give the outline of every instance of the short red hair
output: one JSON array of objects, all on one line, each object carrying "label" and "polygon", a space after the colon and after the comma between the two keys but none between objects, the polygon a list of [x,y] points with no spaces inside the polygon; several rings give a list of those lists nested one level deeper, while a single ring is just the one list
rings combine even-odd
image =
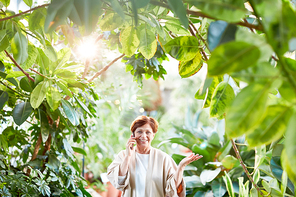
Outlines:
[{"label": "short red hair", "polygon": [[133,134],[137,128],[142,126],[146,124],[149,124],[153,131],[153,133],[156,133],[158,129],[158,123],[154,118],[150,117],[149,117],[142,115],[143,116],[138,116],[132,123],[130,129]]}]

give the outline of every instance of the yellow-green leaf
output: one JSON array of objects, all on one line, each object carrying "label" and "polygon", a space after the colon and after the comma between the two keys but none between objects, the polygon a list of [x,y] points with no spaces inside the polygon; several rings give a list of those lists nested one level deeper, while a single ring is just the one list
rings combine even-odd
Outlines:
[{"label": "yellow-green leaf", "polygon": [[265,84],[253,83],[248,86],[241,91],[236,97],[233,101],[227,112],[226,120],[226,133],[228,137],[233,138],[238,137],[245,134],[258,125],[264,117],[266,109],[268,95],[269,89],[269,84]]},{"label": "yellow-green leaf", "polygon": [[31,94],[30,101],[31,105],[34,109],[38,108],[43,101],[46,95],[46,90],[48,85],[48,81],[43,81],[39,83],[34,89]]},{"label": "yellow-green leaf", "polygon": [[27,59],[28,55],[28,41],[24,35],[22,33],[18,32],[17,32],[13,38],[11,42],[11,50],[15,59],[18,64],[22,64]]},{"label": "yellow-green leaf", "polygon": [[264,119],[257,128],[250,133],[246,136],[247,141],[250,147],[255,147],[260,146],[264,144],[266,145],[270,143],[279,139],[285,132],[286,131],[289,120],[292,114],[292,110],[288,107],[280,105],[272,105],[274,106],[269,106],[267,109],[266,117]]},{"label": "yellow-green leaf", "polygon": [[195,74],[202,68],[203,64],[202,57],[200,53],[197,53],[195,57],[191,60],[187,61],[180,61],[179,66],[179,73],[182,78],[186,78],[191,76]]},{"label": "yellow-green leaf", "polygon": [[120,41],[122,45],[123,51],[125,54],[125,55],[129,57],[133,55],[138,47],[140,43],[140,41],[137,35],[137,32],[135,28],[131,26],[129,26],[120,33]]},{"label": "yellow-green leaf", "polygon": [[124,22],[123,20],[118,14],[114,13],[110,13],[105,16],[104,17],[100,22],[100,29],[103,31],[111,31],[115,29],[120,27],[123,23]]},{"label": "yellow-green leaf", "polygon": [[46,96],[47,102],[53,111],[55,111],[59,106],[61,98],[60,92],[54,87],[53,86],[49,86],[47,89]]},{"label": "yellow-green leaf", "polygon": [[145,28],[142,29],[139,34],[140,40],[139,50],[146,59],[151,59],[154,55],[157,49],[157,41],[154,33],[145,27]]}]

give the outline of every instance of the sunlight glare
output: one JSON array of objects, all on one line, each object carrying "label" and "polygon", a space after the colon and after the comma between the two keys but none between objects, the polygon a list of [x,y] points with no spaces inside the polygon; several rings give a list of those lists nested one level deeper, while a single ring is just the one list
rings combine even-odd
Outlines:
[{"label": "sunlight glare", "polygon": [[79,46],[77,48],[78,55],[83,59],[85,59],[89,60],[93,59],[97,56],[99,49],[98,43],[96,43],[96,41],[94,37],[90,37],[83,39],[83,40]]}]

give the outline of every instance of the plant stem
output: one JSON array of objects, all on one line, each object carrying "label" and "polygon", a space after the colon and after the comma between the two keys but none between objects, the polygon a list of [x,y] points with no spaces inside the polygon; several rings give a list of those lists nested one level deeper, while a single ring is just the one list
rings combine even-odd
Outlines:
[{"label": "plant stem", "polygon": [[92,82],[94,79],[100,75],[105,71],[113,64],[119,59],[123,57],[125,54],[122,54],[122,55],[118,57],[113,60],[106,66],[97,72],[92,78],[88,80],[88,82]]},{"label": "plant stem", "polygon": [[29,68],[30,70],[45,78],[50,79],[39,72],[33,69],[34,68]]},{"label": "plant stem", "polygon": [[199,33],[199,32],[191,21],[189,21],[190,24],[193,28],[198,36],[202,41],[205,45],[207,47],[208,51],[211,51],[209,47],[207,42],[206,41]]},{"label": "plant stem", "polygon": [[258,186],[254,181],[252,177],[248,171],[244,163],[243,162],[238,150],[238,149],[234,141],[233,140],[232,138],[231,140],[232,146],[234,150],[238,160],[239,160],[240,163],[247,176],[249,179],[260,195],[264,196],[264,195]]},{"label": "plant stem", "polygon": [[15,15],[0,19],[0,22],[3,21],[11,19],[25,14],[32,11],[40,8],[45,7],[51,4],[44,4],[39,6],[38,6],[26,11],[20,13]]},{"label": "plant stem", "polygon": [[25,97],[29,97],[29,96],[19,92],[10,87],[6,84],[1,81],[0,82],[0,83],[7,87],[9,89],[16,93]]},{"label": "plant stem", "polygon": [[[196,16],[200,16],[200,17],[212,19],[217,20],[217,18],[212,17],[205,14],[201,12],[189,10],[187,8],[187,14],[190,14]],[[260,25],[255,25],[248,23],[243,22],[239,22],[237,23],[233,23],[241,26],[243,26],[251,28],[258,30],[262,31],[261,30],[264,28]],[[153,0],[149,2],[154,5],[163,7],[169,9],[171,8],[168,5],[161,2],[160,2]]]},{"label": "plant stem", "polygon": [[28,79],[34,82],[36,81],[27,73],[27,72],[23,70],[20,66],[10,54],[5,50],[4,51],[6,54],[18,68],[28,77]]},{"label": "plant stem", "polygon": [[[203,56],[204,61],[207,61],[208,60],[207,56],[202,48],[201,47],[201,52]],[[197,38],[196,34],[194,32],[190,26],[188,27],[190,32],[193,36]]]}]

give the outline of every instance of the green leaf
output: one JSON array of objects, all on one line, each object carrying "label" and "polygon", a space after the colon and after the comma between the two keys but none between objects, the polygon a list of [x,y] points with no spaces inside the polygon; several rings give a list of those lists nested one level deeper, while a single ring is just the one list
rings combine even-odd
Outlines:
[{"label": "green leaf", "polygon": [[59,107],[61,98],[60,92],[54,87],[52,86],[51,86],[47,87],[46,97],[47,101],[47,102],[52,110],[54,111]]},{"label": "green leaf", "polygon": [[187,61],[181,61],[180,60],[178,70],[179,68],[179,74],[182,78],[186,78],[191,76],[195,74],[202,68],[203,64],[202,57],[200,53],[197,53],[195,57],[191,60]]},{"label": "green leaf", "polygon": [[74,97],[77,102],[83,110],[87,112],[91,117],[92,115],[92,114],[84,103],[78,99],[79,98]]},{"label": "green leaf", "polygon": [[235,22],[239,22],[241,19],[245,17],[245,14],[247,14],[247,10],[244,5],[244,0],[186,0],[183,2],[187,2],[190,3],[199,9],[204,13],[209,16],[213,17],[216,19],[222,20],[233,23]]},{"label": "green leaf", "polygon": [[150,0],[136,0],[135,2],[136,8],[140,8],[144,7],[149,4]]},{"label": "green leaf", "polygon": [[38,49],[33,45],[29,44],[28,47],[28,55],[29,53],[28,57],[20,66],[25,70],[29,68],[33,67],[34,62],[35,63],[38,56]]},{"label": "green leaf", "polygon": [[64,94],[68,95],[68,96],[72,97],[72,93],[71,92],[65,85],[60,82],[56,82],[59,87],[60,87]]},{"label": "green leaf", "polygon": [[216,48],[212,53],[211,57],[208,61],[208,73],[210,76],[221,75],[228,73],[245,69],[256,64],[260,56],[260,51],[257,46],[249,44],[244,42],[239,42],[233,41],[221,45]]},{"label": "green leaf", "polygon": [[[78,15],[76,18],[77,19],[79,15],[79,17],[82,23],[85,27],[85,31],[84,36],[86,36],[90,34],[97,26],[97,22],[99,17],[103,12],[104,11],[102,8],[103,1],[99,0],[82,0],[84,1],[78,0],[74,0],[74,5]],[[73,14],[71,18],[73,19]],[[79,20],[74,20],[77,22]]]},{"label": "green leaf", "polygon": [[45,55],[53,62],[56,62],[57,60],[57,55],[55,50],[49,42],[48,43],[47,41],[46,46],[44,50]]},{"label": "green leaf", "polygon": [[263,145],[260,147],[256,147],[255,150],[255,162],[254,169],[256,169],[264,162],[266,155],[266,147],[267,146]]},{"label": "green leaf", "polygon": [[22,33],[18,32],[17,32],[13,38],[11,42],[11,50],[13,54],[14,58],[18,64],[22,64],[27,59],[28,55],[28,41],[24,35]]},{"label": "green leaf", "polygon": [[9,97],[8,93],[4,91],[1,91],[0,89],[0,112],[2,110],[6,102],[8,101]]},{"label": "green leaf", "polygon": [[64,23],[66,19],[70,14],[73,8],[73,0],[65,0],[61,1],[59,0],[53,0],[49,6],[48,6],[46,18],[44,24],[44,28],[45,32],[50,32],[54,30],[60,25]]},{"label": "green leaf", "polygon": [[229,139],[225,144],[219,151],[217,154],[218,156],[219,154],[218,161],[222,161],[227,154],[228,154],[232,147],[232,145],[230,141]]},{"label": "green leaf", "polygon": [[189,25],[189,22],[187,16],[186,17],[187,12],[185,6],[182,1],[183,0],[168,0],[168,3],[174,14],[178,17],[179,17],[179,19],[183,26],[187,29]]},{"label": "green leaf", "polygon": [[169,41],[166,45],[165,43],[164,47],[167,53],[169,53],[171,56],[180,61],[187,61],[191,60],[196,56],[199,51],[199,44],[197,39],[193,36],[181,36]]},{"label": "green leaf", "polygon": [[84,149],[78,147],[74,147],[72,146],[73,151],[81,154],[87,156],[87,154]]},{"label": "green leaf", "polygon": [[54,74],[58,76],[58,77],[65,78],[69,78],[76,79],[77,77],[76,78],[76,73],[70,71],[66,69],[56,69],[54,72]]},{"label": "green leaf", "polygon": [[37,9],[32,12],[33,13],[29,15],[29,29],[32,31],[43,28],[45,20],[46,14],[46,9],[44,8],[39,8],[41,9]]},{"label": "green leaf", "polygon": [[6,34],[6,30],[0,30],[0,52],[6,49],[9,45],[9,41]]},{"label": "green leaf", "polygon": [[21,89],[25,90],[23,91],[32,92],[33,90],[33,84],[30,80],[30,83],[27,77],[23,77],[20,81],[20,85]]},{"label": "green leaf", "polygon": [[100,24],[100,29],[103,31],[112,31],[117,28],[118,28],[122,25],[123,25],[124,20],[123,22],[122,18],[117,14],[115,13],[110,13],[106,15],[105,15],[103,19],[101,20],[99,26]]},{"label": "green leaf", "polygon": [[238,159],[231,155],[228,155],[221,160],[223,161],[221,161],[223,166],[228,169],[231,169],[240,165],[239,161],[238,160]]},{"label": "green leaf", "polygon": [[29,6],[30,7],[32,7],[33,1],[34,0],[23,0],[25,4]]},{"label": "green leaf", "polygon": [[196,144],[194,144],[191,148],[192,152],[196,154],[203,155],[203,159],[208,162],[212,161],[211,160],[211,158],[210,154],[206,149],[202,148]]},{"label": "green leaf", "polygon": [[72,124],[73,126],[77,126],[79,124],[79,120],[77,114],[75,110],[69,102],[63,99],[61,101],[62,103],[62,107],[65,113],[69,120]]},{"label": "green leaf", "polygon": [[43,81],[39,83],[34,89],[31,94],[30,101],[31,105],[34,109],[38,108],[43,101],[46,96],[46,90],[48,85],[48,81]]},{"label": "green leaf", "polygon": [[[125,18],[125,15],[123,10],[122,7],[117,0],[110,0],[111,4],[111,6],[113,9],[113,10],[117,12],[119,16],[123,19]],[[141,0],[137,0],[136,2],[137,3],[135,4],[140,3]],[[145,2],[149,2],[149,0],[144,0]]]},{"label": "green leaf", "polygon": [[253,83],[248,86],[241,91],[236,97],[232,103],[227,113],[225,122],[226,126],[226,133],[228,137],[233,138],[238,137],[242,135],[247,133],[257,126],[258,122],[259,124],[264,117],[266,109],[269,88],[269,84],[262,85],[264,84]]},{"label": "green leaf", "polygon": [[260,170],[258,169],[256,169],[253,176],[254,183],[257,184],[260,179]]},{"label": "green leaf", "polygon": [[136,29],[135,29],[131,26],[129,26],[120,33],[120,41],[122,45],[123,51],[124,52],[126,56],[130,57],[134,54],[140,43],[140,40],[138,38]]},{"label": "green leaf", "polygon": [[8,7],[10,3],[10,0],[0,0],[6,8],[7,7]]},{"label": "green leaf", "polygon": [[[296,149],[296,145],[295,138],[296,140],[295,127],[296,122],[295,121],[296,115],[295,110],[293,114],[294,115],[292,115],[288,124],[287,125],[287,129],[286,133],[284,147],[285,145],[285,157],[286,155],[289,161],[286,167],[284,166],[285,171],[287,172],[291,180],[296,184],[296,168],[295,170],[296,162],[296,157],[295,153]],[[289,168],[289,167],[293,167],[290,169]],[[286,170],[287,169],[288,169],[290,170]]]},{"label": "green leaf", "polygon": [[250,147],[255,147],[260,146],[264,144],[266,145],[281,138],[285,132],[287,128],[287,125],[292,114],[292,110],[288,107],[279,105],[275,105],[271,106],[268,106],[265,118],[263,120],[258,127],[246,136],[246,139]]},{"label": "green leaf", "polygon": [[67,140],[68,139],[64,138],[63,141],[64,148],[66,152],[67,155],[73,159],[74,159],[73,154],[74,152],[71,146]]},{"label": "green leaf", "polygon": [[227,172],[225,170],[224,173],[225,171],[225,176],[223,176],[223,179],[227,189],[228,193],[230,197],[235,197],[233,186],[232,182]]},{"label": "green leaf", "polygon": [[139,50],[146,59],[150,59],[153,57],[156,52],[157,48],[157,41],[154,33],[145,27],[139,33],[139,37],[141,38],[139,46]]},{"label": "green leaf", "polygon": [[29,102],[24,102],[17,104],[13,110],[12,115],[15,123],[19,126],[25,122],[26,120],[30,115],[33,109],[32,108]]},{"label": "green leaf", "polygon": [[258,62],[268,62],[273,53],[273,51],[271,47],[267,42],[266,40],[266,36],[261,34],[257,34],[253,33],[248,30],[244,28],[239,28],[236,32],[235,37],[236,41],[239,41],[248,43],[254,45],[258,47],[260,51],[260,57],[258,60]]},{"label": "green leaf", "polygon": [[224,21],[213,21],[215,22],[211,22],[209,27],[208,30],[207,39],[210,50],[212,51],[218,46],[222,44],[230,41],[235,40],[235,33],[237,29],[237,26],[233,24],[228,23]]},{"label": "green leaf", "polygon": [[[168,21],[165,23],[165,27],[169,30],[167,31],[170,31],[176,34],[186,36],[184,35],[189,35],[187,36],[191,35],[189,31],[182,26],[179,21]],[[166,38],[167,36],[169,40],[170,38],[169,33],[168,35],[167,33]]]},{"label": "green leaf", "polygon": [[[216,197],[223,197],[226,192],[227,191],[225,186],[223,186],[225,185],[221,183],[216,180],[214,180],[211,185],[212,191],[213,191],[213,195]],[[187,185],[186,186],[187,188]]]},{"label": "green leaf", "polygon": [[131,1],[132,9],[133,17],[135,21],[135,26],[138,26],[138,17],[137,6],[136,1],[138,0],[129,0]]},{"label": "green leaf", "polygon": [[47,116],[46,112],[42,111],[44,110],[38,109],[39,114],[40,126],[41,133],[42,137],[42,142],[44,143],[48,140],[50,127]]},{"label": "green leaf", "polygon": [[55,64],[50,67],[51,71],[53,72],[57,69],[61,69],[69,60],[71,56],[71,49],[69,48],[64,48],[59,51],[58,50],[57,56],[58,60],[55,63]]},{"label": "green leaf", "polygon": [[53,170],[58,170],[60,165],[60,162],[56,156],[52,154],[49,154],[48,161],[49,162],[45,164],[46,166]]},{"label": "green leaf", "polygon": [[233,100],[235,96],[235,94],[233,88],[226,82],[221,82],[216,88],[212,96],[211,102],[210,105],[210,116],[213,117],[219,117],[224,114],[229,106]]}]

